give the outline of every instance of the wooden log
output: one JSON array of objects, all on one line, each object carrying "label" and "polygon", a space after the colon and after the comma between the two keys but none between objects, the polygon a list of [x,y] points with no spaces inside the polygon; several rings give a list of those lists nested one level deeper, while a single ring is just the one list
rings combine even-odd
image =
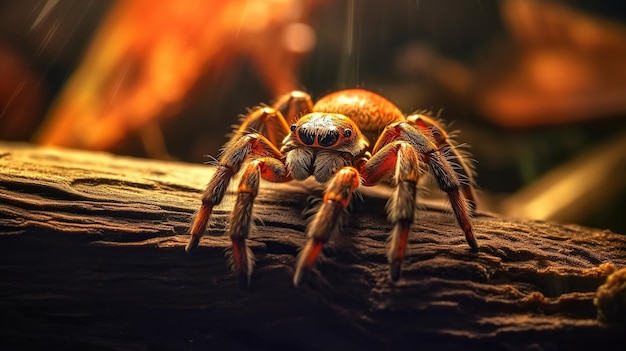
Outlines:
[{"label": "wooden log", "polygon": [[227,201],[216,209],[212,228],[194,254],[185,254],[186,233],[203,189],[214,169],[210,166],[137,159],[90,152],[44,149],[29,145],[0,143],[0,349],[270,349],[287,348],[298,350],[418,348],[444,350],[499,349],[503,350],[584,349],[624,342],[623,327],[598,320],[593,297],[610,272],[626,266],[626,237],[607,231],[546,222],[515,220],[479,211],[474,221],[480,252],[472,254],[450,212],[436,203],[422,205],[413,228],[402,278],[396,283],[389,282],[385,245],[390,228],[384,212],[384,199],[371,195],[356,204],[342,234],[325,246],[324,255],[302,288],[291,286],[296,254],[305,241],[306,218],[302,214],[314,189],[305,182],[278,186],[264,183],[255,210],[258,223],[250,241],[257,260],[250,291],[240,290],[223,257],[230,240],[222,235],[232,201]]}]

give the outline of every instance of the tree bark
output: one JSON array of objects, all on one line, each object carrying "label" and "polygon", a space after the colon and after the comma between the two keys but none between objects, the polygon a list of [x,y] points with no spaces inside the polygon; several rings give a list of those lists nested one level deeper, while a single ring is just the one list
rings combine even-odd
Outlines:
[{"label": "tree bark", "polygon": [[231,241],[222,235],[232,202],[227,200],[215,210],[212,226],[193,255],[184,253],[188,227],[213,168],[209,166],[128,158],[99,153],[40,148],[23,144],[0,144],[0,322],[0,349],[264,349],[320,350],[337,349],[389,349],[397,347],[445,350],[504,349],[517,350],[586,349],[623,342],[624,328],[600,321],[593,301],[597,290],[611,272],[626,266],[626,237],[611,232],[570,225],[505,218],[478,211],[473,223],[480,246],[479,253],[472,253],[449,210],[435,202],[422,205],[413,227],[402,277],[397,283],[389,282],[385,243],[390,229],[384,210],[385,198],[371,194],[356,202],[341,234],[326,245],[320,261],[302,288],[292,287],[293,269],[298,250],[305,242],[306,210],[316,189],[307,182],[279,185],[263,183],[255,206],[256,226],[249,241],[257,259],[250,290],[241,291],[223,256]]}]

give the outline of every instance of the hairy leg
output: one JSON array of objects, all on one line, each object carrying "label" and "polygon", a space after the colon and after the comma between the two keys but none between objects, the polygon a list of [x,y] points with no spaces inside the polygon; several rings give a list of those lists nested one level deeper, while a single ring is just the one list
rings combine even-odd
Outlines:
[{"label": "hairy leg", "polygon": [[354,192],[359,185],[359,173],[354,167],[344,167],[337,172],[331,179],[328,184],[326,189],[321,207],[307,228],[307,234],[308,240],[305,246],[300,253],[298,260],[294,277],[294,285],[299,286],[302,282],[315,262],[323,246],[340,227],[340,216],[349,203]]},{"label": "hairy leg", "polygon": [[248,287],[250,283],[250,279],[254,263],[254,259],[253,254],[246,243],[252,223],[252,212],[254,201],[258,193],[260,177],[273,182],[284,182],[289,180],[286,169],[283,163],[278,160],[271,158],[260,158],[252,161],[246,165],[242,173],[241,179],[237,191],[237,197],[235,205],[231,214],[228,228],[226,233],[232,241],[232,262],[234,271],[242,288]]},{"label": "hairy leg", "polygon": [[288,123],[294,123],[296,120],[304,115],[313,111],[313,105],[311,97],[307,93],[300,91],[293,91],[283,95],[273,104],[273,108],[281,112]]},{"label": "hairy leg", "polygon": [[474,235],[470,220],[470,211],[467,202],[463,196],[459,191],[460,183],[455,173],[448,162],[438,150],[425,155],[429,166],[435,177],[440,189],[447,193],[454,213],[458,223],[463,231],[468,245],[474,250],[478,250],[478,244]]},{"label": "hairy leg", "polygon": [[[397,142],[403,141],[409,143],[428,165],[436,180],[440,189],[447,193],[454,213],[457,220],[465,235],[467,242],[472,249],[477,250],[478,246],[477,242],[474,236],[470,220],[470,215],[471,211],[465,198],[459,190],[461,185],[456,173],[452,168],[450,164],[442,155],[432,137],[429,137],[417,128],[407,123],[402,122],[390,124],[383,132],[374,147],[374,155],[370,162],[377,158],[376,156],[384,149]],[[390,162],[389,158],[382,158],[381,164],[385,167],[372,167],[370,182],[375,182],[385,175],[385,170]]]},{"label": "hairy leg", "polygon": [[247,134],[231,140],[226,146],[224,154],[221,158],[217,169],[207,186],[202,198],[202,204],[194,219],[193,223],[190,229],[190,239],[186,247],[186,251],[190,252],[198,246],[200,239],[204,234],[214,206],[218,205],[222,201],[231,179],[240,169],[245,160],[249,157],[270,157],[278,159],[282,159],[282,154],[271,142],[261,135],[257,134]]},{"label": "hairy leg", "polygon": [[430,130],[439,150],[444,153],[450,152],[461,168],[459,173],[466,179],[460,184],[460,188],[468,203],[471,214],[476,210],[476,198],[474,192],[474,179],[475,173],[468,160],[468,156],[461,153],[453,144],[444,128],[433,118],[423,114],[415,114],[407,117],[407,121],[411,124],[415,126],[426,128]]},{"label": "hairy leg", "polygon": [[417,192],[417,184],[419,180],[420,164],[419,157],[416,151],[409,143],[398,141],[387,145],[381,149],[365,164],[363,171],[364,185],[373,185],[386,175],[393,172],[394,176],[395,190],[387,205],[388,220],[394,225],[389,238],[388,260],[390,265],[390,275],[392,280],[396,281],[400,275],[402,263],[405,257],[409,231],[415,217]]},{"label": "hairy leg", "polygon": [[251,133],[258,133],[265,136],[274,145],[279,145],[284,137],[290,132],[289,127],[281,112],[274,108],[270,107],[258,107],[247,114],[243,119],[237,130],[235,130],[231,139],[232,140],[243,135]]}]

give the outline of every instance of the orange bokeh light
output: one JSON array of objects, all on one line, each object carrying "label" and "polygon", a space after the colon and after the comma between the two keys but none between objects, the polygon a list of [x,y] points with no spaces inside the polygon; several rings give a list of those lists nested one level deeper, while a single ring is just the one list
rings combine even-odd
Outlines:
[{"label": "orange bokeh light", "polygon": [[102,24],[86,53],[84,59],[62,91],[37,136],[36,141],[45,145],[57,145],[100,150],[111,149],[132,131],[171,115],[184,101],[190,90],[201,76],[225,74],[236,57],[243,56],[255,63],[255,69],[271,94],[278,94],[297,88],[299,84],[295,74],[300,56],[313,47],[314,33],[300,27],[300,33],[306,32],[308,45],[296,47],[281,44],[281,40],[294,24],[309,27],[305,23],[312,1],[284,0],[249,1],[245,0],[223,1],[216,0],[178,1],[127,0],[117,2]]}]

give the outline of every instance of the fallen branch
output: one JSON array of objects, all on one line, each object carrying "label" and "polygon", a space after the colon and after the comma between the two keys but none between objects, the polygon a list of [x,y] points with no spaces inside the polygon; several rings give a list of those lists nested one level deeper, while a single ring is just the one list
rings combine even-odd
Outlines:
[{"label": "fallen branch", "polygon": [[368,197],[356,206],[342,235],[326,245],[323,258],[305,285],[297,290],[291,283],[297,249],[303,245],[306,220],[301,214],[313,190],[305,183],[263,186],[255,210],[259,223],[250,241],[257,260],[250,291],[240,291],[222,252],[231,244],[222,234],[230,208],[228,202],[216,209],[213,227],[193,255],[185,254],[186,231],[212,169],[208,166],[135,159],[97,153],[44,149],[22,144],[0,144],[0,205],[1,309],[0,348],[167,349],[261,349],[288,348],[302,350],[391,348],[397,346],[443,350],[486,349],[585,349],[621,340],[623,328],[600,322],[593,301],[597,290],[610,272],[626,266],[626,237],[606,231],[552,223],[513,220],[479,212],[474,221],[480,252],[472,254],[451,214],[436,205],[424,205],[414,225],[402,278],[397,284],[389,281],[384,247],[390,228],[384,213],[384,199]]}]

